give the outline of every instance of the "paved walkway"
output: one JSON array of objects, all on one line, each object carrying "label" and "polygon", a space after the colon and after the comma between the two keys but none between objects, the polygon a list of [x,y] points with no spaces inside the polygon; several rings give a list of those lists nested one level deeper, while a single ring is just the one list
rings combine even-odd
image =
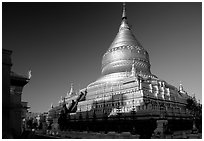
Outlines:
[{"label": "paved walkway", "polygon": [[[73,131],[60,131],[58,132],[56,131],[51,134],[46,134],[41,131],[31,132],[33,131],[26,131],[22,134],[21,138],[26,139],[68,139],[66,138],[75,139],[139,139],[140,137],[140,135],[133,135],[129,132],[123,132],[119,134],[120,133],[113,132],[109,132],[106,134],[102,132],[101,133],[91,132],[83,131],[85,132]],[[176,131],[178,132],[174,132],[174,134],[165,136],[165,139],[202,139],[202,135],[201,133],[195,134],[191,134],[191,132],[185,131]],[[157,137],[153,137],[152,139],[157,139]]]}]

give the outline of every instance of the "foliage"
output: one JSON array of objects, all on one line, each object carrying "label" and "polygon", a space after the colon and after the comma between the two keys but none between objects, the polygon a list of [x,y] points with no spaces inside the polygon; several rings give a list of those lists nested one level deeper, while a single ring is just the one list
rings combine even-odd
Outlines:
[{"label": "foliage", "polygon": [[197,101],[193,98],[189,98],[187,99],[187,103],[186,107],[190,112],[193,116],[194,118],[198,119],[202,118],[202,105],[196,102]]},{"label": "foliage", "polygon": [[63,109],[61,111],[59,119],[58,117],[58,122],[60,130],[62,131],[66,130],[66,126],[67,118],[66,119],[67,115],[66,117],[67,113],[67,110],[65,105],[63,105]]}]

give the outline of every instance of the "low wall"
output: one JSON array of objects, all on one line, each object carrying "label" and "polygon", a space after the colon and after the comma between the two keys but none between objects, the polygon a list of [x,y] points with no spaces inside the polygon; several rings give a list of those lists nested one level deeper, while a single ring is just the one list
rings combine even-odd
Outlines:
[{"label": "low wall", "polygon": [[[193,134],[192,135],[192,130],[188,130],[184,131],[177,131],[172,133],[174,134],[164,135],[164,139],[202,139],[202,134],[201,133]],[[153,138],[152,136],[152,139],[156,139],[161,137],[154,136]]]},{"label": "low wall", "polygon": [[140,136],[138,135],[133,135],[129,132],[123,132],[119,134],[119,133],[114,132],[110,132],[106,134],[104,133],[89,132],[83,131],[85,132],[70,131],[66,131],[64,132],[60,132],[58,133],[58,137],[65,138],[81,139],[139,139]]}]

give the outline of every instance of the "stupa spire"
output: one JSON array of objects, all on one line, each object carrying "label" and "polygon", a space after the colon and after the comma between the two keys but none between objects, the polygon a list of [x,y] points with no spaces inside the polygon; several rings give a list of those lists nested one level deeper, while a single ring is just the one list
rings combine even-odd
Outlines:
[{"label": "stupa spire", "polygon": [[124,3],[123,2],[122,15],[122,21],[120,26],[119,31],[123,29],[127,29],[130,30],[130,26],[129,28],[127,20],[126,8],[126,4]]},{"label": "stupa spire", "polygon": [[126,12],[126,5],[124,1],[123,6],[122,19],[127,19]]}]

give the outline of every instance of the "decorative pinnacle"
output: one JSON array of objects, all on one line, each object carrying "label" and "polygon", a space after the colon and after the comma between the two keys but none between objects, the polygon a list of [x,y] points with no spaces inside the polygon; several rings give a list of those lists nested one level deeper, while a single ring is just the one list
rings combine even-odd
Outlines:
[{"label": "decorative pinnacle", "polygon": [[132,70],[133,71],[134,70],[135,72],[135,59],[133,59]]},{"label": "decorative pinnacle", "polygon": [[125,1],[123,4],[123,8],[122,19],[127,19],[126,12],[126,6]]},{"label": "decorative pinnacle", "polygon": [[135,59],[133,59],[132,69],[131,72],[132,76],[135,76],[136,72],[135,74]]},{"label": "decorative pinnacle", "polygon": [[32,75],[32,74],[31,70],[29,70],[27,75],[28,79],[31,79]]},{"label": "decorative pinnacle", "polygon": [[70,94],[73,93],[73,83],[71,83]]},{"label": "decorative pinnacle", "polygon": [[51,104],[51,108],[53,108],[54,107],[52,102]]}]

